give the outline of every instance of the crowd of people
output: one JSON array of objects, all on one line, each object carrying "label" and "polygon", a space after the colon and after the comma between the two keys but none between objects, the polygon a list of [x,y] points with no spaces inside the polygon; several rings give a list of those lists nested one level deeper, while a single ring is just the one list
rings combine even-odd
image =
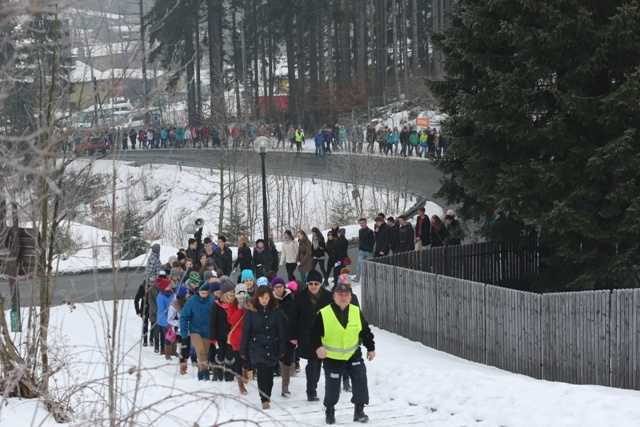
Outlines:
[{"label": "crowd of people", "polygon": [[[234,148],[251,147],[255,139],[260,136],[270,138],[272,149],[293,150],[299,157],[307,140],[302,126],[263,123],[259,125],[252,123],[232,125],[223,129],[221,134],[218,129],[207,126],[182,126],[158,125],[127,129],[123,128],[108,129],[96,136],[115,149],[132,150],[146,149],[217,148],[230,146]],[[378,126],[374,124],[346,126],[336,123],[332,126],[324,124],[313,137],[314,150],[316,157],[340,151],[410,157],[432,158],[446,156],[446,140],[441,131],[436,128],[415,129],[409,126],[399,127]],[[80,143],[83,138],[79,135],[71,135],[69,142],[71,152],[74,145]]]},{"label": "crowd of people", "polygon": [[[252,250],[243,235],[237,239],[238,250],[235,260],[224,236],[202,238],[202,228],[174,255],[164,262],[160,259],[160,244],[154,244],[149,255],[144,279],[134,300],[136,312],[142,319],[141,344],[170,360],[177,358],[179,375],[187,375],[189,362],[197,369],[197,378],[201,381],[236,381],[240,395],[248,394],[247,383],[255,378],[263,409],[269,409],[275,378],[280,377],[280,394],[284,399],[291,395],[290,380],[301,371],[300,358],[305,359],[306,397],[309,402],[319,401],[317,389],[322,369],[325,375],[324,403],[326,423],[335,424],[335,407],[341,392],[351,392],[354,406],[354,421],[366,422],[368,418],[363,409],[369,402],[366,369],[360,344],[366,347],[366,358],[371,361],[375,356],[374,338],[351,288],[352,283],[359,281],[359,272],[363,260],[416,249],[459,244],[459,224],[453,211],[448,212],[443,223],[437,215],[427,218],[424,208],[420,208],[414,229],[403,215],[397,219],[378,214],[373,231],[368,227],[366,219],[360,218],[358,274],[352,276],[345,229],[333,220],[326,238],[316,226],[309,235],[303,230],[284,232],[281,250],[277,250],[273,238],[257,240]],[[280,266],[285,266],[286,278],[276,275]]]}]

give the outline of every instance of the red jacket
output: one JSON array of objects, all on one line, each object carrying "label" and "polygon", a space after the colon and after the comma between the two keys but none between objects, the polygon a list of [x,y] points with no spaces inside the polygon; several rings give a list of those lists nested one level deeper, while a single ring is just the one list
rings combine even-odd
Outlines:
[{"label": "red jacket", "polygon": [[231,329],[230,342],[232,347],[234,351],[240,351],[240,347],[241,341],[243,324],[246,308],[240,309],[237,307],[236,303],[229,305],[227,312],[229,324]]}]

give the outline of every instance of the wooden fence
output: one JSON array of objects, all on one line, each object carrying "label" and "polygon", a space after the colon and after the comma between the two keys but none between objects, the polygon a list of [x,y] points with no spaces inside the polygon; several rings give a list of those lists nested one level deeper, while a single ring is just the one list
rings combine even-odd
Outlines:
[{"label": "wooden fence", "polygon": [[536,294],[370,261],[362,265],[362,301],[367,318],[371,324],[432,347],[463,358],[541,379],[579,384],[594,384],[640,390],[640,290],[591,291],[568,293]]},{"label": "wooden fence", "polygon": [[537,242],[529,239],[507,244],[501,244],[490,242],[484,242],[427,249],[419,251],[410,251],[375,259],[379,263],[396,266],[489,284],[511,287],[517,286],[525,282],[529,278],[539,273],[539,254]]}]

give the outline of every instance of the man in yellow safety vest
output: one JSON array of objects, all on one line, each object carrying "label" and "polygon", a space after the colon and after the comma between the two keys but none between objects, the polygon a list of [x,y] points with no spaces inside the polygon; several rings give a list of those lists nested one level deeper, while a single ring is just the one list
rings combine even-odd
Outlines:
[{"label": "man in yellow safety vest", "polygon": [[351,288],[345,284],[339,283],[334,289],[333,302],[319,311],[309,331],[310,344],[316,351],[318,358],[322,360],[325,373],[325,394],[324,401],[326,420],[327,424],[335,424],[335,405],[339,399],[343,370],[347,370],[352,380],[353,395],[351,401],[355,406],[354,421],[361,422],[368,422],[368,417],[364,412],[364,406],[369,403],[366,369],[360,347],[362,343],[367,349],[367,360],[372,361],[375,356],[375,348],[374,337],[361,311],[357,306],[350,304],[352,299]]},{"label": "man in yellow safety vest", "polygon": [[301,154],[302,144],[304,140],[304,132],[302,128],[298,128],[295,133],[296,153],[296,157],[301,157]]}]

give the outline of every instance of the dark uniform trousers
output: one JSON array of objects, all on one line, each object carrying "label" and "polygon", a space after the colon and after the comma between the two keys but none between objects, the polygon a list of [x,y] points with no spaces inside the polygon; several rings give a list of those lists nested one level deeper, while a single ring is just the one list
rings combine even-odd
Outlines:
[{"label": "dark uniform trousers", "polygon": [[347,364],[345,368],[330,368],[324,362],[325,380],[325,389],[324,406],[327,407],[336,405],[339,399],[342,383],[343,372],[346,370],[349,374],[352,380],[352,396],[351,403],[369,405],[369,399],[367,381],[366,368],[363,358]]}]

